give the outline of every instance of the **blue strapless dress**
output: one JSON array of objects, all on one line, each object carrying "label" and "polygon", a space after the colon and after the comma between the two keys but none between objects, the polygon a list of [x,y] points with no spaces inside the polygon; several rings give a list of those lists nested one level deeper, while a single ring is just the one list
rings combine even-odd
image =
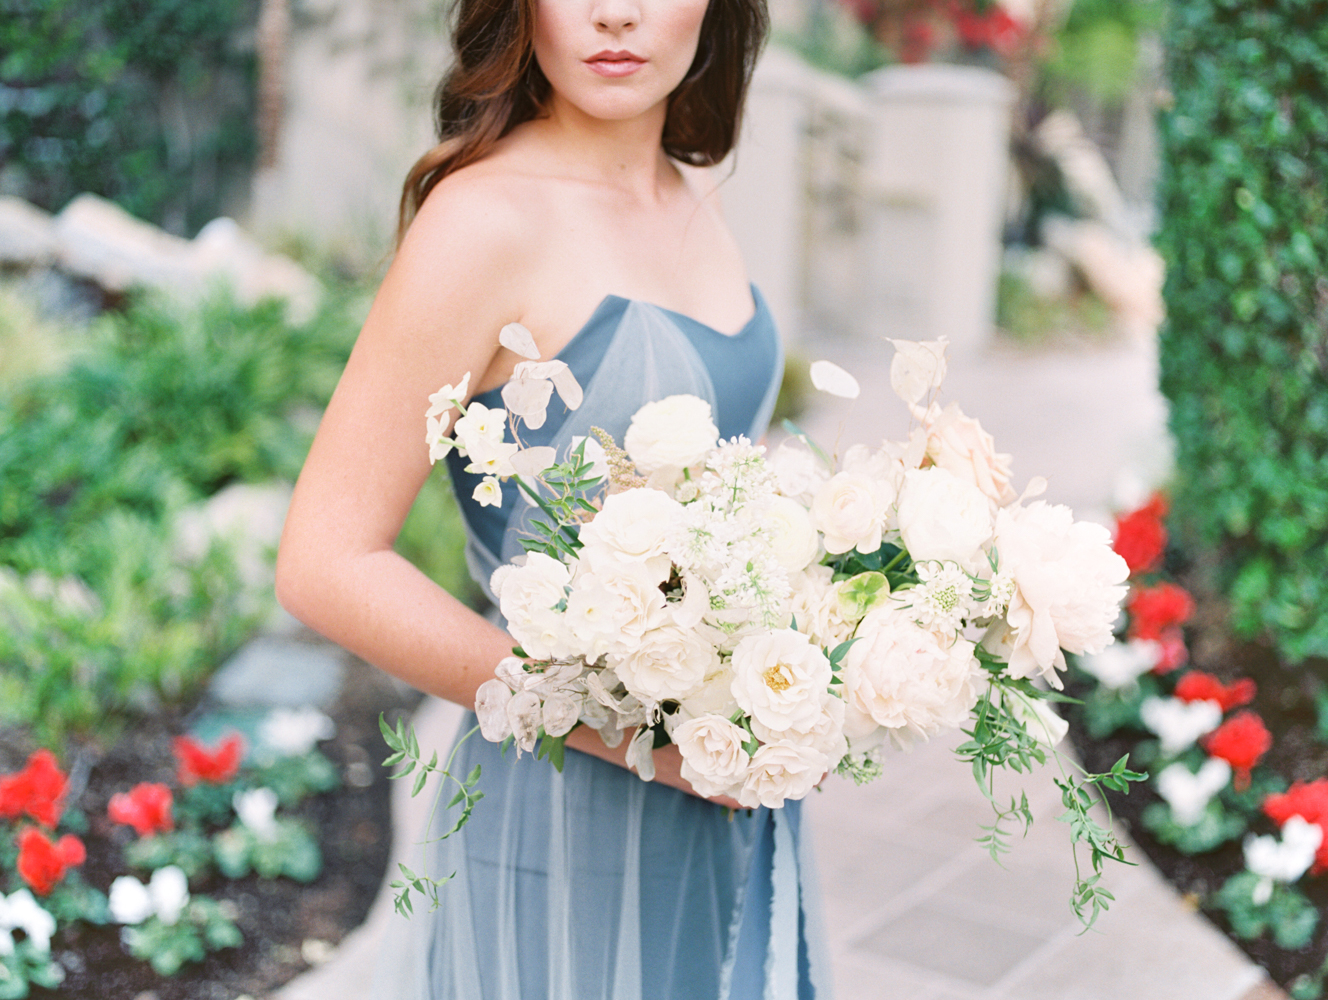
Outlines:
[{"label": "blue strapless dress", "polygon": [[[569,749],[561,775],[546,762],[509,750],[505,758],[477,734],[459,749],[453,772],[463,775],[480,764],[484,797],[461,832],[432,846],[431,874],[457,873],[441,892],[441,908],[393,926],[376,997],[410,1000],[828,1000],[831,987],[807,834],[798,804],[737,814],[666,786],[643,782],[633,772]],[[740,332],[728,336],[680,313],[610,295],[558,356],[570,366],[586,391],[582,407],[568,413],[555,395],[544,427],[522,434],[526,445],[553,445],[561,453],[596,425],[621,440],[633,413],[644,403],[682,392],[710,400],[722,436],[761,436],[770,418],[783,369],[781,345],[768,308],[754,287],[755,314]],[[518,553],[529,509],[509,483],[502,508],[481,507],[470,499],[477,478],[449,459],[468,533],[467,556],[474,577],[486,591],[492,570]],[[487,406],[502,406],[498,389],[474,397]],[[451,827],[445,815],[433,829]]]}]

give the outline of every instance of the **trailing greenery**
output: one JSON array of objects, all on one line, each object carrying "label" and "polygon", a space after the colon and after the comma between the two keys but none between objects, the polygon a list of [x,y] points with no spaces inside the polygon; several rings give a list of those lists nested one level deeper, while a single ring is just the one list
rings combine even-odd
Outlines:
[{"label": "trailing greenery", "polygon": [[6,189],[54,211],[79,192],[90,191],[114,199],[133,214],[181,232],[191,232],[223,211],[230,187],[244,182],[255,153],[255,57],[251,33],[257,17],[258,0],[126,0],[7,0],[0,4],[0,161]]},{"label": "trailing greenery", "polygon": [[1234,624],[1243,634],[1268,636],[1291,662],[1328,654],[1328,400],[1328,22],[1328,0],[1176,0],[1170,7],[1165,39],[1174,106],[1162,119],[1164,158],[1159,245],[1169,265],[1165,296],[1168,316],[1161,343],[1161,386],[1170,401],[1177,462],[1176,521],[1189,536],[1221,554],[1220,585],[1231,600]]}]

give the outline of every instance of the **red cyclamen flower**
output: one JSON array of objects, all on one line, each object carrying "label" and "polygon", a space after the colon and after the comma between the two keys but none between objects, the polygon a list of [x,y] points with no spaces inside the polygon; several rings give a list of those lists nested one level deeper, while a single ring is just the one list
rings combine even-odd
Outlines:
[{"label": "red cyclamen flower", "polygon": [[46,896],[63,880],[69,868],[80,865],[86,860],[86,853],[83,843],[74,835],[66,835],[54,842],[36,828],[28,827],[18,837],[19,854],[17,864],[17,872],[38,896]]},{"label": "red cyclamen flower", "polygon": [[1136,589],[1127,606],[1131,618],[1129,638],[1138,639],[1160,640],[1167,629],[1180,625],[1189,619],[1195,609],[1194,599],[1184,588],[1168,581],[1152,587]]},{"label": "red cyclamen flower", "polygon": [[1321,778],[1311,782],[1295,782],[1286,793],[1267,796],[1263,804],[1263,810],[1280,828],[1293,816],[1297,816],[1324,829],[1325,835],[1316,854],[1316,859],[1312,872],[1317,875],[1328,871],[1328,778]]},{"label": "red cyclamen flower", "polygon": [[127,793],[117,793],[111,797],[107,812],[111,821],[132,826],[140,837],[146,837],[159,832],[168,832],[174,829],[172,812],[173,798],[172,793],[166,785],[158,783],[140,783]]},{"label": "red cyclamen flower", "polygon": [[54,756],[47,750],[39,750],[32,754],[23,770],[11,775],[0,777],[0,817],[14,820],[25,814],[44,826],[55,828],[63,812],[63,800],[67,785],[67,778],[59,769]]},{"label": "red cyclamen flower", "polygon": [[244,741],[238,733],[232,733],[211,749],[189,736],[177,737],[173,742],[173,749],[178,761],[177,779],[181,784],[190,787],[200,782],[212,784],[224,784],[233,779],[238,771],[244,750]]},{"label": "red cyclamen flower", "polygon": [[1224,713],[1251,703],[1257,694],[1257,687],[1254,681],[1248,678],[1239,679],[1228,685],[1222,684],[1215,676],[1199,670],[1192,670],[1185,674],[1177,684],[1174,693],[1175,697],[1185,702],[1206,701],[1215,701],[1219,703]]},{"label": "red cyclamen flower", "polygon": [[1161,562],[1167,544],[1168,536],[1163,520],[1167,512],[1166,500],[1159,494],[1154,494],[1146,506],[1116,518],[1116,535],[1113,545],[1115,551],[1125,559],[1132,575],[1147,573],[1157,569]]},{"label": "red cyclamen flower", "polygon": [[1227,761],[1235,772],[1234,788],[1239,791],[1248,787],[1251,770],[1271,748],[1273,743],[1272,737],[1262,719],[1253,711],[1245,710],[1235,714],[1201,741],[1210,755]]}]

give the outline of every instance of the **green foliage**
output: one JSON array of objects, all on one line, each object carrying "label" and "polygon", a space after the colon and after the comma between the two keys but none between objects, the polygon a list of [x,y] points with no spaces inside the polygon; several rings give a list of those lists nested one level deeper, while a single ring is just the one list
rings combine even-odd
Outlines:
[{"label": "green foliage", "polygon": [[255,151],[255,56],[244,34],[256,22],[257,0],[97,0],[9,0],[0,7],[0,158],[8,187],[52,211],[83,190],[114,199],[133,214],[175,229],[193,231],[216,215],[246,176]]},{"label": "green foliage", "polygon": [[148,960],[157,974],[173,977],[185,965],[203,960],[208,952],[237,947],[243,942],[241,932],[220,904],[208,897],[196,896],[189,903],[184,912],[174,924],[166,924],[155,915],[140,925],[123,929],[123,940],[130,953],[137,958]]},{"label": "green foliage", "polygon": [[1161,343],[1161,386],[1170,401],[1178,474],[1174,519],[1192,539],[1223,553],[1221,585],[1232,602],[1233,623],[1245,636],[1267,635],[1291,662],[1328,654],[1328,387],[1328,278],[1323,277],[1328,255],[1328,0],[1297,0],[1252,4],[1220,0],[1179,0],[1171,5],[1167,24],[1168,74],[1176,103],[1162,121],[1165,171],[1161,189],[1162,226],[1158,243],[1169,265],[1165,294],[1168,316]]},{"label": "green foliage", "polygon": [[1288,985],[1288,992],[1293,1000],[1321,1000],[1328,975],[1328,958],[1324,962],[1316,972],[1304,974],[1291,981]]},{"label": "green foliage", "polygon": [[1065,335],[1093,337],[1104,337],[1111,330],[1111,311],[1103,301],[1091,292],[1079,292],[1066,299],[1050,299],[1040,296],[1022,276],[1010,271],[1002,271],[998,279],[997,291],[996,320],[998,328],[1019,343],[1030,345],[1043,344]]},{"label": "green foliage", "polygon": [[142,870],[153,871],[172,865],[179,867],[191,881],[211,871],[213,852],[211,841],[195,829],[183,829],[139,839],[128,844],[124,850],[125,861],[130,867]]},{"label": "green foliage", "polygon": [[1272,883],[1270,893],[1263,899],[1260,893],[1261,877],[1246,869],[1231,877],[1213,898],[1213,904],[1226,913],[1234,933],[1245,939],[1256,939],[1271,931],[1272,938],[1279,948],[1296,952],[1310,943],[1318,922],[1318,914],[1312,902],[1296,888],[1280,883]]},{"label": "green foliage", "polygon": [[1118,689],[1112,689],[1099,684],[1084,698],[1083,709],[1085,726],[1093,739],[1103,739],[1124,728],[1140,730],[1144,729],[1140,713],[1141,707],[1145,699],[1159,693],[1158,683],[1152,677],[1143,676],[1134,684]]},{"label": "green foliage", "polygon": [[244,825],[238,824],[215,835],[213,842],[214,857],[220,872],[228,878],[241,878],[253,871],[261,878],[270,879],[285,876],[302,883],[312,882],[322,869],[322,856],[317,842],[302,824],[289,818],[273,819],[274,829],[270,835],[262,836]]},{"label": "green foliage", "polygon": [[1046,81],[1054,99],[1064,99],[1068,90],[1079,90],[1100,101],[1118,103],[1124,99],[1133,85],[1138,64],[1139,37],[1145,31],[1155,29],[1161,21],[1163,5],[1159,0],[1076,0],[1065,23],[1058,32],[1045,69]]},{"label": "green foliage", "polygon": [[310,796],[330,791],[340,786],[341,780],[336,767],[325,755],[315,749],[307,753],[283,757],[255,769],[251,783],[254,787],[268,787],[275,793],[282,808],[293,809]]},{"label": "green foliage", "polygon": [[795,33],[776,34],[775,41],[789,47],[814,67],[831,73],[854,79],[892,62],[890,54],[853,16],[847,5],[832,3],[817,3],[810,6],[804,29]]},{"label": "green foliage", "polygon": [[40,951],[27,940],[19,941],[11,953],[0,956],[0,1000],[23,1000],[29,996],[32,986],[54,990],[63,982],[65,974],[63,968],[54,960],[48,951]]},{"label": "green foliage", "polygon": [[1192,855],[1210,852],[1225,843],[1240,837],[1248,828],[1246,821],[1238,814],[1228,812],[1216,796],[1209,803],[1202,816],[1194,824],[1182,825],[1176,821],[1169,806],[1162,802],[1150,804],[1142,813],[1143,825],[1151,831],[1159,842],[1170,845],[1183,854]]}]

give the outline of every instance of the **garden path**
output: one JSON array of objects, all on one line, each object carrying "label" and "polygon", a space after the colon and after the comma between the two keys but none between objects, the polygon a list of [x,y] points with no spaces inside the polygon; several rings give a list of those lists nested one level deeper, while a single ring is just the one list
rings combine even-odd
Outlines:
[{"label": "garden path", "polygon": [[[954,741],[937,741],[919,747],[880,780],[859,790],[836,778],[809,800],[839,1000],[1273,1000],[1283,996],[1260,970],[1162,880],[1136,850],[1137,867],[1114,866],[1106,877],[1118,901],[1090,933],[1081,934],[1067,902],[1074,875],[1065,827],[1053,821],[1060,810],[1049,779],[1036,777],[1026,782],[1038,822],[1000,867],[972,841],[988,814],[969,773],[949,755]],[[1108,344],[1033,351],[1000,346],[952,365],[945,392],[994,434],[998,447],[1013,454],[1018,488],[1033,474],[1054,473],[1046,498],[1071,505],[1082,516],[1106,517],[1115,493],[1136,491],[1166,468],[1165,407],[1157,392],[1155,351],[1151,341],[1123,340]],[[808,346],[813,357],[828,357],[855,373],[865,390],[853,403],[818,395],[803,427],[825,447],[901,436],[908,426],[902,405],[888,390],[888,346],[823,340]],[[390,892],[383,892],[367,924],[344,942],[332,962],[288,984],[273,1000],[361,1000],[369,996],[376,943],[392,921]],[[430,700],[415,721],[421,742],[443,746],[456,727],[459,709]],[[424,798],[408,800],[404,784],[395,789],[402,830],[416,826]]]}]

